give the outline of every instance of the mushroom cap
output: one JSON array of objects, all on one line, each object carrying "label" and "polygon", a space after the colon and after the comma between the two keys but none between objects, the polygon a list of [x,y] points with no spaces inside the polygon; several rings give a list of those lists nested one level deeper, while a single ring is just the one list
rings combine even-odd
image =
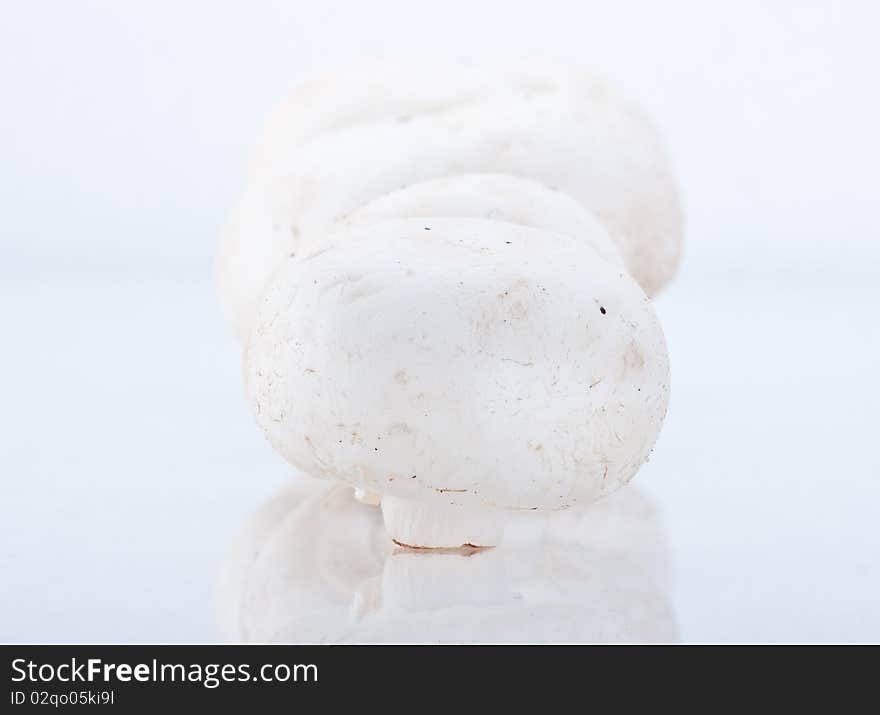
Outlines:
[{"label": "mushroom cap", "polygon": [[306,79],[273,111],[251,156],[249,174],[257,177],[271,171],[279,156],[319,134],[357,124],[386,120],[405,122],[417,115],[443,113],[451,109],[493,102],[528,102],[541,95],[575,93],[599,97],[610,95],[610,89],[602,80],[580,68],[541,60],[505,58],[458,62],[434,61],[407,62],[379,61],[362,62],[329,70]]},{"label": "mushroom cap", "polygon": [[272,274],[286,258],[310,253],[339,224],[368,203],[407,185],[463,173],[496,173],[528,178],[569,195],[603,224],[622,255],[628,270],[650,296],[673,275],[679,257],[682,221],[676,187],[658,137],[643,116],[610,93],[604,86],[576,72],[533,68],[520,64],[476,70],[453,66],[428,72],[414,66],[389,74],[359,90],[355,81],[328,82],[322,91],[313,86],[280,113],[254,163],[248,183],[226,226],[218,259],[218,277],[224,309],[242,343],[250,333],[258,302]]},{"label": "mushroom cap", "polygon": [[637,283],[618,266],[603,259],[585,239],[498,221],[458,218],[409,218],[350,227],[318,254],[282,266],[267,292],[245,355],[247,389],[259,422],[271,443],[287,460],[310,475],[336,479],[373,493],[460,506],[555,511],[596,499],[626,483],[646,459],[658,435],[667,404],[669,375],[667,349],[653,307]]},{"label": "mushroom cap", "polygon": [[371,201],[352,215],[345,225],[362,225],[390,219],[451,217],[476,218],[506,222],[543,229],[583,239],[605,259],[618,265],[624,265],[618,248],[603,227],[584,206],[570,196],[560,191],[551,189],[533,180],[499,174],[459,174],[409,185]]}]

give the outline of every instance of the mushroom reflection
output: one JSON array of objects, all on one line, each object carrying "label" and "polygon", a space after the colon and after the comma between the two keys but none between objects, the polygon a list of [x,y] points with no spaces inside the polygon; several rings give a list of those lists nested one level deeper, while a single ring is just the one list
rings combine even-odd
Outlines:
[{"label": "mushroom reflection", "polygon": [[435,643],[665,642],[676,640],[675,621],[665,596],[665,552],[660,524],[651,501],[632,487],[587,508],[545,518],[526,516],[514,521],[501,547],[482,550],[412,550],[397,548],[386,537],[379,509],[354,500],[351,488],[309,480],[295,480],[257,511],[242,529],[224,563],[219,592],[220,618],[224,639],[237,642],[344,643],[408,642]]}]

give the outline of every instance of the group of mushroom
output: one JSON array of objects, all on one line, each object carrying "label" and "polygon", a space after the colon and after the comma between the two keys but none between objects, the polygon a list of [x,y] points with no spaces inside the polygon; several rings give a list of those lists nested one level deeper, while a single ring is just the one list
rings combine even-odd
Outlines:
[{"label": "group of mushroom", "polygon": [[247,396],[272,447],[306,475],[346,483],[361,501],[380,506],[388,536],[402,546],[426,548],[498,545],[507,511],[558,511],[592,502],[626,484],[646,460],[659,434],[669,398],[669,365],[665,339],[650,298],[671,279],[680,256],[682,217],[675,183],[657,135],[643,115],[591,76],[574,69],[535,63],[369,64],[319,77],[301,86],[276,112],[250,163],[245,188],[225,228],[218,263],[218,279],[224,312],[242,347]]}]

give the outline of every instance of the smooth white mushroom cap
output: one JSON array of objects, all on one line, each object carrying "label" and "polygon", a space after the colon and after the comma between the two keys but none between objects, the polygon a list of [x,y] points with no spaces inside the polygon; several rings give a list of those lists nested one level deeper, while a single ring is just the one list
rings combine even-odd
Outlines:
[{"label": "smooth white mushroom cap", "polygon": [[259,176],[270,172],[279,155],[321,133],[361,123],[390,119],[405,122],[417,114],[441,113],[454,108],[500,101],[529,101],[540,95],[574,93],[599,96],[609,94],[610,90],[600,79],[579,68],[536,60],[499,59],[456,63],[429,61],[406,63],[383,61],[364,62],[324,72],[305,80],[273,111],[251,157],[249,174]]},{"label": "smooth white mushroom cap", "polygon": [[[570,195],[603,224],[622,255],[628,270],[650,296],[672,276],[679,258],[682,223],[676,188],[660,143],[646,120],[599,84],[573,72],[526,71],[523,64],[508,70],[482,70],[480,82],[468,83],[468,72],[454,67],[446,68],[443,81],[419,83],[419,68],[409,68],[380,83],[386,90],[376,94],[351,92],[352,82],[330,83],[314,106],[302,101],[299,115],[289,108],[277,119],[224,233],[217,269],[225,313],[243,343],[249,335],[258,302],[272,274],[287,257],[307,254],[324,241],[336,225],[373,200],[411,184],[464,173],[506,174],[530,179]],[[433,93],[434,85],[449,89]]]},{"label": "smooth white mushroom cap", "polygon": [[389,219],[453,217],[485,219],[544,229],[582,239],[609,262],[623,266],[623,260],[617,247],[603,227],[584,206],[565,193],[548,188],[532,180],[498,174],[462,174],[418,183],[387,194],[365,205],[351,216],[343,225],[363,225]]},{"label": "smooth white mushroom cap", "polygon": [[352,227],[334,246],[310,258],[285,264],[268,290],[246,353],[247,390],[260,423],[275,449],[305,473],[339,480],[369,492],[439,505],[522,510],[556,510],[591,501],[624,485],[645,461],[657,437],[667,407],[669,371],[665,341],[652,306],[638,285],[619,267],[601,258],[586,240],[502,222],[473,219],[412,219]]}]

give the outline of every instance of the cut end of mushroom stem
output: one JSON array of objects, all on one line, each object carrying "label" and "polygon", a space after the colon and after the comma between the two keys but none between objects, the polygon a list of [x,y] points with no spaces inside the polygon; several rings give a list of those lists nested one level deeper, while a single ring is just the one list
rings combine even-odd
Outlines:
[{"label": "cut end of mushroom stem", "polygon": [[354,488],[354,496],[357,501],[364,504],[372,506],[378,506],[381,501],[381,496],[373,492],[360,488]]},{"label": "cut end of mushroom stem", "polygon": [[457,506],[425,502],[383,495],[381,505],[385,527],[390,537],[399,545],[414,548],[435,548],[452,549],[462,547],[489,547],[498,545],[503,534],[504,522],[503,514],[493,510],[475,510]]}]

